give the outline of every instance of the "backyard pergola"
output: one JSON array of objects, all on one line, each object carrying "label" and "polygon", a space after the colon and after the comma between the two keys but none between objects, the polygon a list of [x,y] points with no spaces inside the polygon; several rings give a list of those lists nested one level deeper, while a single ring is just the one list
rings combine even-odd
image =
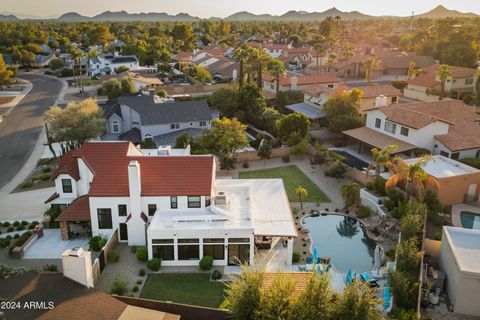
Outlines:
[{"label": "backyard pergola", "polygon": [[56,221],[60,222],[61,236],[63,240],[68,240],[73,237],[71,236],[84,234],[87,235],[91,234],[91,230],[90,223],[91,219],[90,215],[89,198],[88,196],[82,196],[74,201],[66,208],[62,212],[57,218]]}]

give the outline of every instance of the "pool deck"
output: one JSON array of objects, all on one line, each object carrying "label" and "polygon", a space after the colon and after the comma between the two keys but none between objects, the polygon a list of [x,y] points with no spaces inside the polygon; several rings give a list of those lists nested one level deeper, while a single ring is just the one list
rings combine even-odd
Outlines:
[{"label": "pool deck", "polygon": [[452,207],[452,211],[451,215],[452,221],[453,226],[456,227],[463,228],[463,226],[461,222],[460,213],[464,211],[466,211],[480,214],[480,202],[475,202],[477,203],[467,204],[463,204],[455,205]]}]

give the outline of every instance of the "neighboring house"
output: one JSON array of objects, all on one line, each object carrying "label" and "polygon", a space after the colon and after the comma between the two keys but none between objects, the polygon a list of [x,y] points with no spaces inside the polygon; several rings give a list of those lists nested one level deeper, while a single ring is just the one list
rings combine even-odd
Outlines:
[{"label": "neighboring house", "polygon": [[119,241],[132,246],[147,246],[149,259],[155,257],[161,259],[163,266],[198,266],[199,260],[206,255],[214,257],[214,265],[236,265],[240,262],[253,263],[256,242],[263,244],[265,237],[288,241],[288,263],[292,264],[293,240],[297,233],[282,179],[216,179],[215,159],[212,155],[190,156],[146,156],[130,142],[87,142],[81,148],[70,152],[63,156],[54,174],[56,193],[47,200],[54,206],[68,205],[56,219],[60,222],[62,238],[67,240],[71,229],[80,222],[84,226],[90,226],[93,235],[108,237],[118,231]]},{"label": "neighboring house", "polygon": [[[206,100],[200,100],[177,102],[167,102],[152,95],[134,94],[129,96],[121,96],[117,99],[117,103],[112,106],[106,111],[107,124],[107,135],[103,138],[106,140],[126,140],[136,142],[144,141],[146,139],[151,139],[159,145],[175,145],[176,138],[186,131],[193,136],[198,137],[203,131],[211,129],[213,119],[219,118],[218,111],[210,109]],[[168,135],[169,141],[165,141],[165,135]]]},{"label": "neighboring house", "polygon": [[139,62],[136,56],[133,55],[129,56],[123,56],[116,54],[113,55],[109,54],[105,54],[94,57],[89,60],[89,64],[87,72],[89,76],[95,77],[103,75],[114,74],[119,67],[128,67],[130,71],[140,70]]},{"label": "neighboring house", "polygon": [[19,308],[2,308],[0,315],[5,315],[1,319],[16,320],[34,319],[51,320],[60,320],[65,319],[76,320],[91,319],[114,320],[146,319],[167,320],[178,320],[181,316],[154,310],[135,306],[139,300],[134,298],[128,300],[132,305],[126,303],[112,295],[91,289],[59,273],[52,273],[38,272],[33,270],[1,280],[0,293],[0,301],[13,305],[23,306]]},{"label": "neighboring house", "polygon": [[[423,74],[413,79],[408,80],[408,86],[404,90],[404,95],[407,97],[424,101],[429,101],[438,100],[441,87],[441,81],[437,74],[440,64],[435,64],[425,69]],[[473,68],[467,68],[452,66],[450,66],[452,75],[446,80],[445,87],[445,95],[458,99],[462,99],[465,95],[473,92],[475,87],[477,70]]]},{"label": "neighboring house", "polygon": [[432,56],[386,56],[381,59],[381,66],[383,70],[383,75],[396,76],[407,76],[410,63],[413,62],[416,68],[426,68],[437,63]]},{"label": "neighboring house", "polygon": [[[320,85],[328,87],[334,89],[341,84],[340,80],[336,75],[328,73],[317,75],[313,75],[281,76],[279,80],[279,91],[283,92],[292,91],[303,91],[304,89],[313,85]],[[269,98],[274,97],[276,92],[277,85],[276,78],[266,74],[263,78],[263,88],[265,93]]]},{"label": "neighboring house", "polygon": [[155,88],[159,87],[163,84],[161,80],[156,76],[152,74],[141,74],[129,71],[126,71],[119,74],[104,75],[99,78],[101,82],[107,81],[114,78],[120,82],[125,77],[129,77],[133,82],[138,91],[141,91],[142,89]]},{"label": "neighboring house", "polygon": [[345,131],[344,134],[369,150],[373,147],[380,147],[391,144],[395,144],[399,146],[398,152],[408,154],[416,148],[423,148],[428,150],[434,155],[440,155],[454,159],[460,159],[468,157],[480,157],[480,116],[470,107],[460,101],[454,100],[445,100],[440,101],[390,105],[372,109],[366,112],[366,127]]},{"label": "neighboring house", "polygon": [[480,305],[477,300],[480,294],[480,287],[478,284],[480,280],[480,230],[474,230],[444,226],[438,262],[441,270],[446,273],[446,289],[448,293],[448,298],[454,312],[461,314],[475,316],[480,316]]},{"label": "neighboring house", "polygon": [[250,45],[251,46],[255,48],[259,48],[261,49],[272,58],[279,58],[283,56],[288,56],[288,51],[292,49],[292,45],[290,44],[270,44],[264,45],[260,43],[255,42],[251,42]]},{"label": "neighboring house", "polygon": [[50,61],[54,56],[50,54],[51,55],[39,55],[41,54],[37,55],[36,54],[34,62],[32,63],[32,67],[38,68],[47,67]]}]

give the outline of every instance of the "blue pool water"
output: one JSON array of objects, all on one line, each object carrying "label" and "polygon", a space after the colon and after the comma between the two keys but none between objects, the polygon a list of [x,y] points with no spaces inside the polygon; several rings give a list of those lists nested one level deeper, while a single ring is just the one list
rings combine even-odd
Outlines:
[{"label": "blue pool water", "polygon": [[310,230],[310,235],[313,242],[313,248],[316,248],[319,257],[327,256],[331,258],[331,262],[335,267],[341,271],[346,272],[350,269],[356,272],[366,272],[372,269],[374,253],[376,243],[366,237],[358,221],[347,217],[335,215],[329,215],[317,217],[307,217],[302,220],[305,227]]},{"label": "blue pool water", "polygon": [[466,211],[462,211],[461,213],[460,211],[460,217],[461,223],[464,228],[472,229],[476,229],[480,230],[480,214],[478,214],[471,212]]}]

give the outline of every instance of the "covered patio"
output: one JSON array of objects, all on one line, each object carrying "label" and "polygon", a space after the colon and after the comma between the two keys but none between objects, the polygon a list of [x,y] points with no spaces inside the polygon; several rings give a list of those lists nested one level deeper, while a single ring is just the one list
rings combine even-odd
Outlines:
[{"label": "covered patio", "polygon": [[90,220],[91,221],[89,204],[89,200],[88,196],[82,196],[74,201],[66,208],[62,212],[56,219],[60,224],[61,238],[63,240],[83,239],[87,239],[92,236]]}]

